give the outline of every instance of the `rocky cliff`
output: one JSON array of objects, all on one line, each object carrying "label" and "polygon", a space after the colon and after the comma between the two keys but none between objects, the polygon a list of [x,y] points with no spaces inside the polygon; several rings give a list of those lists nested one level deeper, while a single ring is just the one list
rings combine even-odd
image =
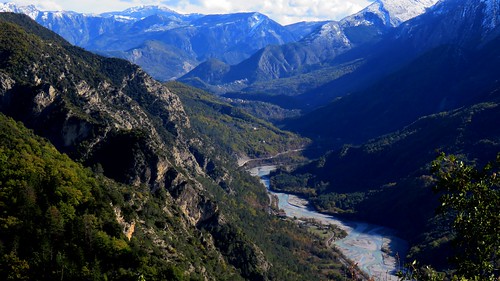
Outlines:
[{"label": "rocky cliff", "polygon": [[[119,182],[140,188],[147,186],[152,194],[165,194],[163,210],[167,218],[173,205],[180,213],[180,222],[186,230],[209,225],[209,230],[215,239],[211,242],[218,246],[223,238],[218,232],[222,229],[234,236],[239,237],[229,222],[225,220],[213,198],[197,178],[220,182],[231,179],[221,167],[222,172],[212,178],[206,173],[206,163],[210,162],[206,155],[202,141],[190,130],[190,122],[178,97],[166,87],[153,79],[138,67],[122,60],[105,58],[91,54],[79,48],[51,40],[43,40],[34,30],[35,23],[24,16],[9,14],[0,14],[0,111],[22,122],[39,134],[47,138],[61,151],[91,167],[96,171]],[[259,248],[246,240],[241,241],[255,258],[251,260],[257,268],[266,269],[269,265]],[[266,276],[266,270],[253,271],[248,269],[243,276]],[[132,222],[121,223],[130,237]],[[237,253],[221,251],[227,256],[233,256]],[[237,261],[242,264],[250,261],[243,258]],[[151,231],[152,236],[158,235]]]}]

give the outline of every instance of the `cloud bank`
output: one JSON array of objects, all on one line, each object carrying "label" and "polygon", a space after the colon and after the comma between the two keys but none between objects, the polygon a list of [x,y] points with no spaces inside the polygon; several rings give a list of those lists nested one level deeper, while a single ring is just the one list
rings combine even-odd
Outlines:
[{"label": "cloud bank", "polygon": [[15,0],[11,2],[18,4],[33,4],[42,10],[69,10],[86,13],[99,13],[111,11],[118,11],[126,9],[130,7],[144,5],[164,5],[180,13],[222,14],[226,13],[243,12],[259,12],[265,14],[281,24],[287,24],[302,21],[339,20],[344,17],[354,13],[369,5],[374,0],[258,0],[165,0],[161,1],[143,0],[85,0],[81,1],[67,0]]}]

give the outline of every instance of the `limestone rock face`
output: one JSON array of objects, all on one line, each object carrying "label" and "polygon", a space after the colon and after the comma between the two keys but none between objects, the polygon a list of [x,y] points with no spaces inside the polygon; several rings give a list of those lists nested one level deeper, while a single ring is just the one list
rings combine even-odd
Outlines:
[{"label": "limestone rock face", "polygon": [[[18,47],[28,50],[25,56],[32,58],[25,63],[11,63],[17,59],[15,51],[2,58],[2,65],[8,65],[0,73],[0,110],[21,121],[54,143],[58,149],[91,166],[98,166],[105,175],[120,182],[137,186],[145,184],[153,191],[164,188],[170,191],[192,225],[215,214],[219,208],[205,197],[203,187],[194,178],[199,175],[204,176],[206,168],[199,165],[189,145],[199,142],[187,136],[190,129],[190,121],[178,96],[174,94],[165,86],[152,78],[141,69],[125,61],[100,57],[71,46],[66,46],[39,39],[19,43]],[[19,30],[6,25],[5,32],[12,28],[13,35],[28,36]]]}]

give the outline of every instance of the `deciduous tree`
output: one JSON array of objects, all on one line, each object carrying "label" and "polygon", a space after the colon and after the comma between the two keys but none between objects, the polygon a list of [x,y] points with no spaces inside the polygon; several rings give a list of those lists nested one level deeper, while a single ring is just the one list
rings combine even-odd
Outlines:
[{"label": "deciduous tree", "polygon": [[457,265],[457,275],[473,279],[492,280],[500,276],[499,262],[500,256],[500,153],[497,157],[496,161],[489,163],[482,170],[466,164],[455,156],[443,154],[432,163],[432,170],[437,179],[437,183],[434,189],[441,194],[440,201],[442,206],[437,210],[441,213],[453,216],[453,227],[454,236],[453,241],[457,251],[457,255],[451,259]]}]

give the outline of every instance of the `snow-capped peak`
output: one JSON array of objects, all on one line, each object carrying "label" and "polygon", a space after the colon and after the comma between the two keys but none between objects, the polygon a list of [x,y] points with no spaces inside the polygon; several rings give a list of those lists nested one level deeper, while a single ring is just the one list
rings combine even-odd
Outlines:
[{"label": "snow-capped peak", "polygon": [[141,6],[133,7],[127,9],[122,12],[118,13],[122,15],[127,15],[138,18],[145,17],[156,14],[160,13],[169,14],[179,15],[176,11],[172,10],[165,6],[164,6],[142,5]]},{"label": "snow-capped peak", "polygon": [[436,4],[440,0],[377,0],[358,13],[347,17],[341,21],[343,25],[353,26],[366,25],[373,25],[373,18],[368,15],[374,15],[382,21],[385,26],[391,27],[395,27],[406,21],[423,14],[428,8]]},{"label": "snow-capped peak", "polygon": [[132,7],[127,9],[122,12],[127,13],[132,13],[136,12],[149,11],[153,10],[154,11],[156,10],[160,11],[176,13],[176,12],[172,10],[165,6],[151,5],[139,5],[141,6]]},{"label": "snow-capped peak", "polygon": [[427,8],[431,7],[436,4],[440,0],[379,0],[377,1],[381,6],[380,8],[384,10],[389,14],[390,22],[386,23],[392,26],[397,26],[403,22],[418,16],[424,13]]},{"label": "snow-capped peak", "polygon": [[481,1],[485,6],[484,14],[483,27],[488,30],[491,30],[500,25],[500,1],[498,0],[481,0]]},{"label": "snow-capped peak", "polygon": [[27,15],[33,19],[36,19],[40,13],[40,12],[34,5],[22,6],[17,6],[15,3],[9,2],[5,3],[0,3],[0,12],[9,12],[26,14]]}]

